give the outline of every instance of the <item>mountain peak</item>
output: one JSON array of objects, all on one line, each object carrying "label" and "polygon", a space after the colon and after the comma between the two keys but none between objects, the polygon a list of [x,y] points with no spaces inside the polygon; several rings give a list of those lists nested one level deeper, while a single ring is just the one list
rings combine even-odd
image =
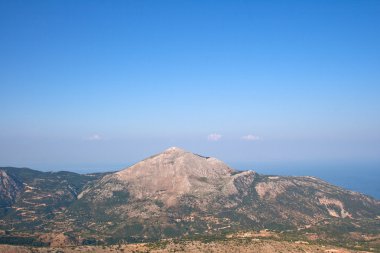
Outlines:
[{"label": "mountain peak", "polygon": [[186,151],[178,147],[172,146],[174,147],[171,147],[165,150],[164,152],[186,152]]},{"label": "mountain peak", "polygon": [[130,194],[139,199],[159,199],[168,205],[175,203],[178,198],[184,194],[189,194],[195,192],[209,193],[215,191],[215,185],[220,185],[219,191],[223,190],[231,192],[233,187],[231,179],[231,174],[235,171],[218,159],[206,157],[191,153],[177,147],[171,147],[160,153],[150,157],[128,168],[122,170],[110,176],[110,178],[115,178],[121,182],[127,183]]},{"label": "mountain peak", "polygon": [[192,153],[190,152],[189,152],[180,148],[176,147],[171,147],[158,154],[156,155],[167,155],[175,157],[177,157],[187,153],[190,154]]},{"label": "mountain peak", "polygon": [[145,159],[138,163],[130,167],[123,169],[115,174],[121,175],[140,174],[145,174],[145,176],[158,173],[168,173],[173,175],[182,174],[192,175],[197,174],[202,174],[207,177],[209,173],[224,174],[230,174],[233,170],[221,161],[215,158],[205,157],[189,152],[177,147],[170,147],[162,152]]}]

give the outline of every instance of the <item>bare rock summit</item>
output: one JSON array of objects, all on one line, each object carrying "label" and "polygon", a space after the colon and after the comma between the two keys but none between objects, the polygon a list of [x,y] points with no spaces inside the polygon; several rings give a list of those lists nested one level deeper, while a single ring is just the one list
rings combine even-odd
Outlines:
[{"label": "bare rock summit", "polygon": [[[209,198],[210,196],[221,195],[227,196],[238,192],[234,184],[235,177],[232,175],[237,172],[221,161],[215,158],[197,155],[176,147],[172,147],[162,152],[148,158],[132,166],[110,175],[103,178],[100,183],[104,186],[99,194],[94,195],[98,200],[108,198],[112,196],[114,190],[126,190],[130,199],[141,200],[154,200],[161,201],[165,206],[169,207],[177,204],[182,196],[191,195],[200,198]],[[92,189],[89,189],[79,196],[81,198]]]}]

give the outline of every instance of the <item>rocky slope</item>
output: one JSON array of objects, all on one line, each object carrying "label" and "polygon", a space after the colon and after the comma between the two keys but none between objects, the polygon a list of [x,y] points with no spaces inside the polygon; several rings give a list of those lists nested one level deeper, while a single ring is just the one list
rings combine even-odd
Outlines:
[{"label": "rocky slope", "polygon": [[99,179],[102,174],[86,175],[82,175],[70,172],[42,172],[25,168],[18,168],[6,167],[0,169],[0,203],[3,203],[0,207],[0,232],[9,230],[30,233],[35,231],[39,232],[49,231],[55,222],[57,222],[59,217],[64,217],[64,212],[68,206],[77,200],[77,196],[88,182]]},{"label": "rocky slope", "polygon": [[18,196],[19,196],[23,189],[23,185],[20,181],[20,180],[13,176],[8,174],[5,170],[0,170],[0,208],[5,207],[11,206],[16,200]]}]

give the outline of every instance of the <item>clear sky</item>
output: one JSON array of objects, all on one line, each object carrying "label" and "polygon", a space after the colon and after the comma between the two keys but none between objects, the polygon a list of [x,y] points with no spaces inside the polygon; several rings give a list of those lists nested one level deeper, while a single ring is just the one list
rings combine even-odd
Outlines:
[{"label": "clear sky", "polygon": [[56,0],[36,1],[0,0],[0,166],[26,166],[38,169],[90,169],[101,168],[114,169],[125,166],[172,146],[177,146],[204,155],[215,156],[232,164],[247,163],[253,164],[299,162],[380,162],[380,1],[321,0],[317,1],[164,1],[82,1]]}]

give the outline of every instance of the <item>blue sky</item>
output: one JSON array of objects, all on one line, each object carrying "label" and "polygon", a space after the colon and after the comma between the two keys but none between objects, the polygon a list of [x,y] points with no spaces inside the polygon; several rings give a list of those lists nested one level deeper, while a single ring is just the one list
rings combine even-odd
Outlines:
[{"label": "blue sky", "polygon": [[171,146],[179,146],[194,152],[217,157],[232,164],[254,164],[298,162],[380,162],[380,1],[108,1],[10,1],[0,0],[0,165],[24,166],[46,169],[71,169],[120,168]]}]

